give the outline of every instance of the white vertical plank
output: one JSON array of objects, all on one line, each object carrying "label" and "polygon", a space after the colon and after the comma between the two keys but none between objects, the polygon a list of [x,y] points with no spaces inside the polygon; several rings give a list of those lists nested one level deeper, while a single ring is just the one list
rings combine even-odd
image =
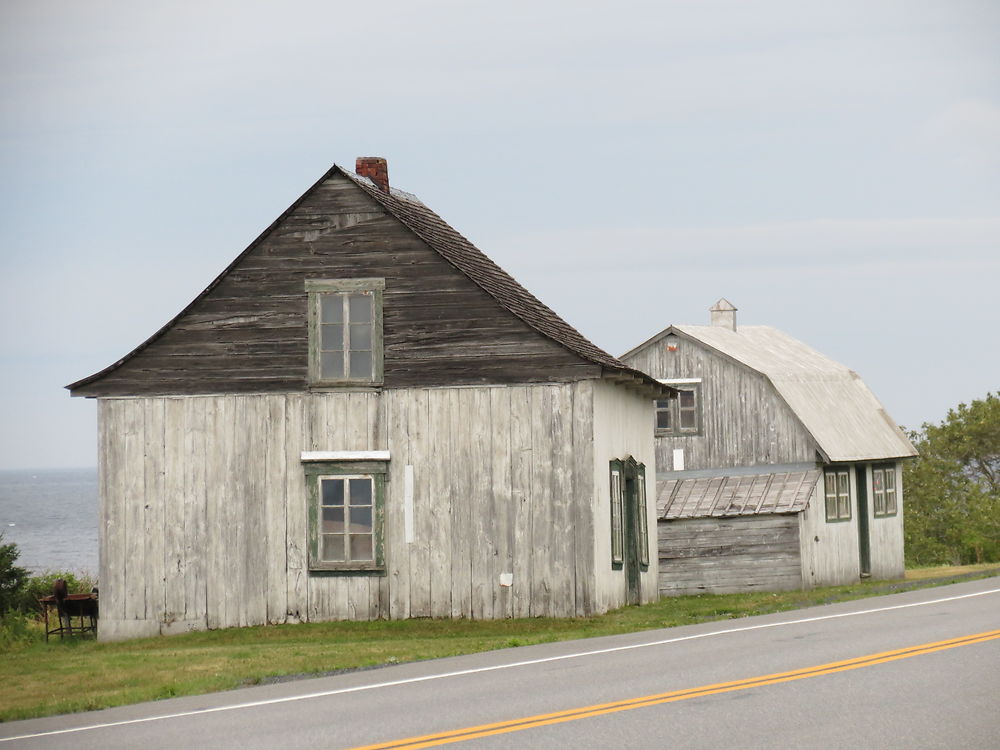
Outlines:
[{"label": "white vertical plank", "polygon": [[184,398],[184,451],[187,458],[184,477],[184,556],[187,561],[187,573],[184,590],[185,610],[185,620],[201,622],[207,628],[207,576],[208,566],[206,470],[212,457],[207,447],[213,442],[208,439],[206,420],[211,420],[210,411],[212,400],[208,398]]},{"label": "white vertical plank", "polygon": [[471,617],[478,619],[490,619],[494,618],[493,605],[494,591],[499,587],[494,575],[494,559],[497,553],[497,545],[495,523],[496,510],[492,481],[492,449],[491,440],[494,427],[491,423],[490,397],[489,388],[475,388],[461,391],[468,395],[469,405],[468,410],[462,417],[468,426],[469,462],[459,466],[457,470],[468,474],[470,486],[467,502],[470,514],[469,520],[471,595]]},{"label": "white vertical plank", "polygon": [[550,413],[552,448],[551,472],[550,476],[552,489],[550,522],[551,580],[552,604],[548,615],[563,617],[574,616],[576,609],[575,595],[576,553],[574,526],[577,521],[572,481],[573,462],[572,445],[573,411],[571,385],[552,386],[552,409]]},{"label": "white vertical plank", "polygon": [[409,461],[413,468],[414,485],[413,490],[414,540],[408,549],[410,562],[410,612],[412,617],[428,617],[432,615],[431,596],[431,544],[435,534],[434,501],[431,489],[432,464],[437,462],[436,447],[429,443],[428,426],[428,392],[422,388],[406,391],[408,403],[407,421]]},{"label": "white vertical plank", "polygon": [[452,457],[448,463],[452,490],[451,517],[451,617],[472,617],[471,590],[472,542],[471,507],[472,485],[470,473],[473,467],[471,428],[468,417],[472,412],[473,407],[471,395],[472,391],[468,389],[453,389],[448,392],[448,415]]},{"label": "white vertical plank", "polygon": [[436,617],[448,617],[452,615],[452,584],[451,539],[458,530],[453,530],[451,513],[454,489],[451,477],[455,463],[452,447],[453,438],[449,416],[449,391],[445,389],[432,389],[427,391],[428,405],[428,429],[426,435],[428,478],[428,492],[427,503],[430,520],[429,537],[431,614]]},{"label": "white vertical plank", "polygon": [[185,523],[185,500],[184,489],[185,471],[188,458],[185,454],[185,399],[169,398],[164,400],[164,440],[165,444],[163,496],[164,500],[164,604],[163,621],[167,623],[185,619],[185,585],[189,574],[184,545]]},{"label": "white vertical plank", "polygon": [[126,410],[124,430],[125,443],[124,447],[125,505],[124,509],[125,523],[125,555],[121,563],[125,571],[125,587],[124,618],[130,620],[145,619],[145,484],[144,399],[131,399],[122,402]]},{"label": "white vertical plank", "polygon": [[264,527],[263,532],[266,560],[266,622],[271,623],[284,623],[287,619],[287,578],[286,473],[289,469],[285,451],[286,411],[287,396],[280,394],[267,398],[268,417],[266,425],[265,451]]},{"label": "white vertical plank", "polygon": [[307,404],[315,397],[310,395],[288,394],[286,404],[285,436],[284,440],[286,473],[285,478],[286,561],[287,565],[287,619],[294,622],[308,620],[307,556],[307,497],[304,474],[300,459],[301,453],[307,446],[312,449],[308,436]]},{"label": "white vertical plank", "polygon": [[553,588],[553,517],[552,478],[553,448],[552,423],[554,386],[539,386],[532,388],[532,477],[531,530],[530,542],[532,558],[531,597],[531,616],[548,616],[552,610]]},{"label": "white vertical plank", "polygon": [[409,400],[406,391],[393,391],[388,394],[389,440],[388,446],[390,457],[387,475],[384,532],[386,573],[389,597],[389,616],[392,620],[410,617],[410,571],[409,546],[404,529],[406,525],[406,467],[409,461],[408,430],[408,416]]},{"label": "white vertical plank", "polygon": [[594,536],[595,532],[594,515],[597,511],[594,487],[594,409],[593,382],[581,381],[573,386],[573,431],[572,442],[574,514],[573,534],[576,547],[575,558],[575,615],[588,616],[595,613],[596,590]]},{"label": "white vertical plank", "polygon": [[241,624],[245,619],[246,625],[260,625],[267,623],[267,556],[265,523],[267,442],[269,410],[266,396],[249,396],[244,398],[246,406],[246,419],[245,426],[246,444],[242,462],[237,469],[244,478],[240,484],[243,489],[241,500],[245,520],[243,540],[243,600],[241,604]]},{"label": "white vertical plank", "polygon": [[99,408],[103,450],[100,455],[102,470],[102,493],[100,507],[100,527],[101,543],[99,553],[99,593],[102,619],[106,621],[125,619],[125,604],[127,541],[127,499],[126,482],[128,475],[126,457],[126,414],[129,404],[123,400],[99,399]]},{"label": "white vertical plank", "polygon": [[532,506],[533,502],[532,479],[533,450],[532,439],[532,397],[533,387],[516,387],[511,389],[511,469],[512,505],[514,510],[513,577],[511,593],[513,616],[518,618],[531,616],[531,584],[533,576],[532,537]]},{"label": "white vertical plank", "polygon": [[512,574],[514,566],[514,522],[516,514],[515,502],[512,491],[511,470],[511,388],[490,388],[491,460],[491,478],[492,500],[489,515],[492,520],[492,530],[496,547],[492,562],[493,614],[494,618],[509,618],[513,616],[512,586],[500,586],[500,577],[504,574]]}]

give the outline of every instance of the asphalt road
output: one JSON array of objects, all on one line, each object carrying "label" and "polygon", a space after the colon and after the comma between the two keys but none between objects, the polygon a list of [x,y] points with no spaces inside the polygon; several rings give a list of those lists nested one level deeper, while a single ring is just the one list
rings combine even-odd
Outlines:
[{"label": "asphalt road", "polygon": [[800,748],[948,748],[1000,749],[1000,579],[994,578],[787,613],[614,637],[534,646],[93,712],[0,725],[0,750],[8,748],[283,748],[349,748],[370,745],[409,749],[450,744],[471,748]]}]

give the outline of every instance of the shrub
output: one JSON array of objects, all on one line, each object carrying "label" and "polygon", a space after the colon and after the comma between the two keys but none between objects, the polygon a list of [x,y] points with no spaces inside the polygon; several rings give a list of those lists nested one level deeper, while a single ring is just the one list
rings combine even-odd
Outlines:
[{"label": "shrub", "polygon": [[20,553],[16,544],[12,543],[3,544],[3,536],[0,532],[0,615],[17,607],[19,603],[29,575],[27,570],[15,565]]},{"label": "shrub", "polygon": [[87,574],[67,571],[49,570],[31,577],[23,588],[18,607],[22,612],[40,612],[38,599],[52,594],[55,581],[59,579],[66,580],[69,594],[80,593],[90,593],[96,584],[96,579]]}]

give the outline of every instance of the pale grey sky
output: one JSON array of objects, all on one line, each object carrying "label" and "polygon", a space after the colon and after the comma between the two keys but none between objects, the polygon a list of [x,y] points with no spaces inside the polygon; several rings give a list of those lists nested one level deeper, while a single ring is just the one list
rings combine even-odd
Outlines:
[{"label": "pale grey sky", "polygon": [[352,168],[356,155],[386,156],[392,184],[416,194],[594,342],[617,355],[671,323],[702,323],[712,302],[724,295],[740,308],[740,322],[775,325],[858,371],[896,419],[907,426],[942,419],[950,406],[1000,388],[1000,6],[995,2],[546,2],[391,2],[358,4],[307,2],[64,2],[7,2],[0,5],[0,366],[0,468],[94,465],[96,453],[95,405],[69,396],[61,387],[115,361],[172,317],[333,162]]}]

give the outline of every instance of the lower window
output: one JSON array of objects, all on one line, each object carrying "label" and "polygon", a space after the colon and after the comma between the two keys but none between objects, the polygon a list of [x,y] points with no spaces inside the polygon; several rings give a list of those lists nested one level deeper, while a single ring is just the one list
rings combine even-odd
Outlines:
[{"label": "lower window", "polygon": [[826,518],[827,522],[851,520],[851,503],[850,476],[848,468],[838,468],[836,469],[827,469],[824,474]]},{"label": "lower window", "polygon": [[319,571],[363,571],[380,572],[384,570],[383,532],[385,465],[380,462],[322,462],[305,464],[309,509],[309,569]]}]

